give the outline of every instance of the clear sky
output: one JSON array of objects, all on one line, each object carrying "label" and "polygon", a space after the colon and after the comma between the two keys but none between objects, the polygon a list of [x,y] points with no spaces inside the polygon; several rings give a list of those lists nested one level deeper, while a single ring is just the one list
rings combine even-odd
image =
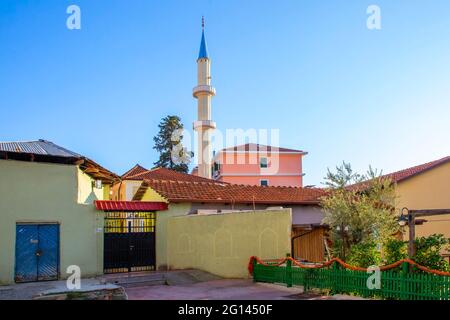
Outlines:
[{"label": "clear sky", "polygon": [[[304,162],[305,184],[320,184],[327,168],[348,160],[356,170],[364,170],[369,164],[387,173],[450,155],[450,2],[446,0],[323,0],[319,1],[295,0],[158,1],[154,0],[0,0],[0,141],[47,139],[89,157],[120,175],[136,163],[151,167],[157,159],[152,140],[161,118],[169,114],[179,115],[189,130],[196,116],[196,102],[192,96],[192,89],[196,84],[196,62],[201,36],[201,15],[206,16],[209,53],[212,59],[212,79],[218,94],[213,100],[213,118],[221,130],[232,128],[280,129],[280,146],[308,150]],[[381,7],[382,30],[368,30],[366,9],[371,3]],[[68,30],[66,7],[76,3],[81,9],[81,30]]]}]

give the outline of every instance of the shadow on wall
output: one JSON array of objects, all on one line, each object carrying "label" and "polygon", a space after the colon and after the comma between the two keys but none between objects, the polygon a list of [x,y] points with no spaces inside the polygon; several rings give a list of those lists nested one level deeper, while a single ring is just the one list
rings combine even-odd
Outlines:
[{"label": "shadow on wall", "polygon": [[96,194],[92,191],[82,203],[85,204],[93,204],[95,200],[99,200]]}]

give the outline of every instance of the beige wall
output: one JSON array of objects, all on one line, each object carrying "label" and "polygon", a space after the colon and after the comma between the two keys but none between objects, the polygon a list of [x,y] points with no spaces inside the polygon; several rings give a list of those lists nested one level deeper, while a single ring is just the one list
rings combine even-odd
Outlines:
[{"label": "beige wall", "polygon": [[191,209],[191,203],[183,203],[181,204],[169,204],[169,207],[167,211],[158,211],[156,215],[156,262],[158,270],[167,270],[168,266],[168,244],[170,240],[168,236],[168,222],[172,217],[183,216],[188,214]]},{"label": "beige wall", "polygon": [[[399,183],[396,188],[398,198],[396,207],[399,210],[404,207],[411,209],[435,209],[450,208],[450,163],[446,163]],[[416,226],[416,236],[426,236],[437,233],[441,233],[450,239],[450,215],[441,215],[443,216],[424,217],[428,222],[420,226]],[[406,239],[408,234],[406,229]]]},{"label": "beige wall", "polygon": [[167,261],[170,269],[178,269],[197,268],[227,278],[244,278],[248,276],[247,266],[250,257],[255,255],[264,259],[275,258],[281,258],[292,251],[290,239],[291,235],[292,217],[290,209],[276,211],[261,211],[206,215],[193,215],[169,218],[167,222]]},{"label": "beige wall", "polygon": [[91,182],[86,180],[85,176],[79,172],[78,167],[71,165],[36,163],[0,159],[0,284],[12,283],[14,279],[16,223],[60,223],[60,269],[62,278],[66,277],[66,268],[70,265],[79,265],[84,277],[101,274],[103,270],[103,233],[96,230],[103,227],[103,212],[96,211],[91,202],[104,193],[93,190]]}]

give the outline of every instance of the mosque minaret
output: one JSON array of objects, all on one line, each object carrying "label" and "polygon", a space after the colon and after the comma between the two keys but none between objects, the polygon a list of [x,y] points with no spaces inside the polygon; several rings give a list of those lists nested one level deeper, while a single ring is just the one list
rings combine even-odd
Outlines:
[{"label": "mosque minaret", "polygon": [[215,88],[211,86],[211,74],[210,72],[211,62],[209,58],[205,36],[205,25],[204,18],[202,18],[202,35],[199,55],[197,61],[198,69],[197,85],[193,90],[193,96],[198,100],[198,112],[197,121],[194,122],[193,127],[198,134],[198,147],[197,151],[198,163],[198,176],[208,178],[212,178],[212,154],[211,137],[213,132],[216,127],[216,123],[211,120],[211,104],[212,98],[216,93]]}]

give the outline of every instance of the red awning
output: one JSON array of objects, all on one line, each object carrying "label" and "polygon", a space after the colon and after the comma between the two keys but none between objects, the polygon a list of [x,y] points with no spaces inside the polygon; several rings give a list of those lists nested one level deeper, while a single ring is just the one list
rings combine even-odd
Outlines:
[{"label": "red awning", "polygon": [[95,205],[96,209],[104,211],[109,211],[109,212],[113,211],[126,212],[142,212],[159,211],[163,211],[168,209],[167,203],[161,202],[153,202],[131,201],[114,201],[100,200],[96,200]]}]

